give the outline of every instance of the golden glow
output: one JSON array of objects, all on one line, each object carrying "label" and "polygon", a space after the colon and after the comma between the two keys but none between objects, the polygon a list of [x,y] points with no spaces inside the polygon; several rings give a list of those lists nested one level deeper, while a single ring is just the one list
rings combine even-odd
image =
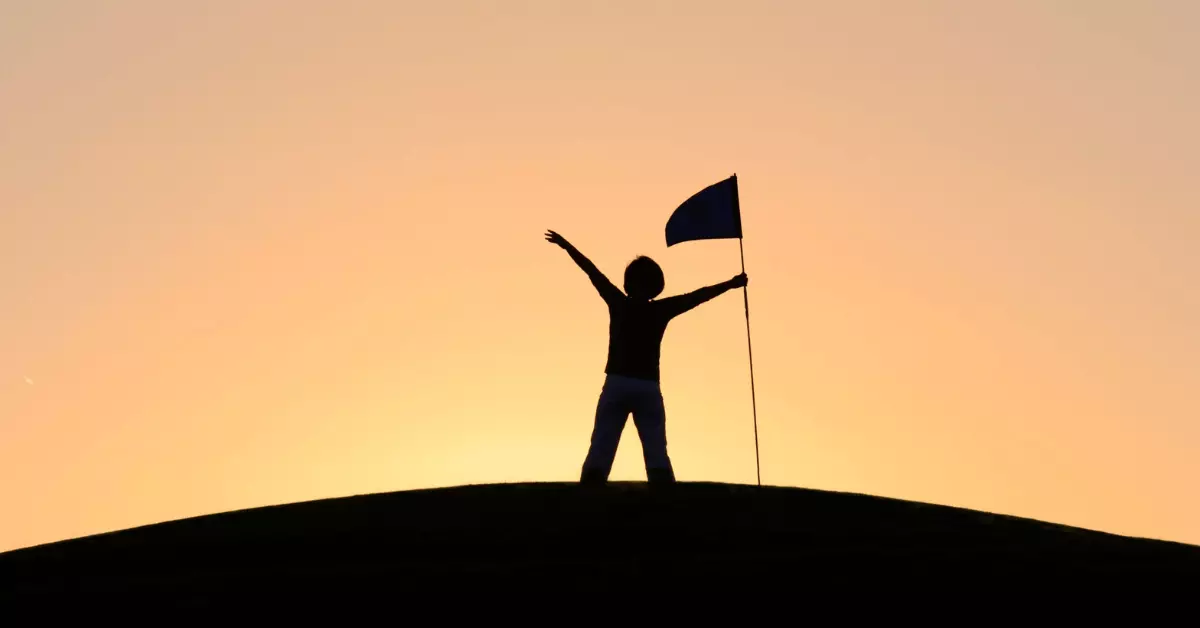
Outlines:
[{"label": "golden glow", "polygon": [[[593,2],[46,2],[0,8],[0,506],[0,550],[197,514],[330,496],[476,482],[575,479],[585,451],[604,359],[605,311],[583,274],[541,234],[556,228],[613,276],[639,252],[661,261],[670,294],[725,279],[739,270],[736,242],[688,243],[666,250],[662,230],[671,209],[701,187],[738,172],[744,214],[765,481],[953,504],[1144,536],[1200,542],[1199,425],[1200,230],[1198,9],[1187,3],[1019,3]],[[670,450],[681,479],[754,482],[754,459],[741,298],[729,294],[676,321],[666,334],[663,365]],[[619,451],[615,479],[644,478],[632,428]]]}]

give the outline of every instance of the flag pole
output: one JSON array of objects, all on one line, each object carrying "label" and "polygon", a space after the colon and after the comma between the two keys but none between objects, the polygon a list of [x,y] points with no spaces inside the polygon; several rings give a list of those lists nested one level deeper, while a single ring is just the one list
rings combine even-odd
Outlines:
[{"label": "flag pole", "polygon": [[[757,484],[761,487],[761,468],[760,464],[756,401],[752,346],[750,331],[750,319],[748,301],[748,286],[743,286],[743,292],[747,334],[750,374],[754,428],[756,471]],[[742,274],[745,274],[745,266],[743,237],[739,236],[739,250],[741,261]]]}]

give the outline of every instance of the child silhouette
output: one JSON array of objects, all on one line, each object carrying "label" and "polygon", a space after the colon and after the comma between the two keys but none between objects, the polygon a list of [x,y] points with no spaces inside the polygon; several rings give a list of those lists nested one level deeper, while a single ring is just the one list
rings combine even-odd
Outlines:
[{"label": "child silhouette", "polygon": [[545,234],[546,240],[564,249],[588,277],[606,303],[609,313],[609,338],[605,381],[598,401],[589,451],[583,464],[580,481],[586,483],[603,483],[607,481],[625,423],[631,412],[642,446],[647,477],[650,482],[675,482],[674,472],[667,452],[665,429],[665,412],[659,380],[661,342],[667,325],[671,319],[729,290],[746,286],[748,281],[744,273],[723,282],[685,294],[654,300],[664,290],[664,276],[658,264],[648,257],[638,256],[626,267],[624,278],[624,292],[616,288],[595,265],[561,235],[551,230]]}]

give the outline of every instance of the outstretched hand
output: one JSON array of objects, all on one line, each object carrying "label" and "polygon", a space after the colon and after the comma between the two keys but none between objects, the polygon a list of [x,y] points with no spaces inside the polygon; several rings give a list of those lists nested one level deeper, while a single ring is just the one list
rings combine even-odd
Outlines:
[{"label": "outstretched hand", "polygon": [[748,276],[744,273],[740,273],[732,278],[729,283],[735,288],[742,288],[748,286]]},{"label": "outstretched hand", "polygon": [[560,247],[566,249],[570,246],[568,241],[563,236],[552,230],[547,230],[545,237],[547,241]]}]

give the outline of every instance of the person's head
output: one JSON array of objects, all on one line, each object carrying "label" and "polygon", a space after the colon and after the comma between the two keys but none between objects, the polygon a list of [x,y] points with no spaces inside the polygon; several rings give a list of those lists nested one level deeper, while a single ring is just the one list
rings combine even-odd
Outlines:
[{"label": "person's head", "polygon": [[632,299],[649,301],[657,296],[663,291],[665,283],[663,272],[658,264],[650,258],[645,256],[638,256],[626,268],[624,278],[624,286],[626,294]]}]

